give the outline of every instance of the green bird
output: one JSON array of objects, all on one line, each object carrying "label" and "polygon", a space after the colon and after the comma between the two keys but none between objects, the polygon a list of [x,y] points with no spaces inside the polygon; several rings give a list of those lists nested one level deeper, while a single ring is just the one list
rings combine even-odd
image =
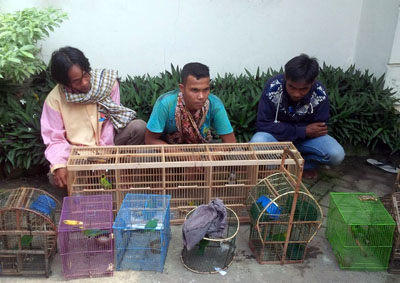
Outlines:
[{"label": "green bird", "polygon": [[209,244],[209,241],[204,239],[202,239],[198,244],[199,247],[197,251],[196,252],[197,255],[204,256],[206,246]]},{"label": "green bird", "polygon": [[106,189],[111,189],[112,187],[112,185],[110,181],[108,180],[104,174],[102,174],[101,177],[100,182],[102,186]]},{"label": "green bird", "polygon": [[369,242],[367,238],[368,231],[363,227],[359,225],[352,225],[351,228],[351,232],[354,238],[354,239],[359,240],[363,243],[368,244]]},{"label": "green bird", "polygon": [[93,229],[95,230],[84,230],[83,233],[86,237],[96,237],[100,235],[109,233],[109,231],[105,230]]},{"label": "green bird", "polygon": [[369,245],[369,241],[367,237],[368,232],[366,229],[359,225],[352,225],[350,230],[355,240],[355,242],[360,249],[363,256],[367,257],[368,255],[368,253],[366,249],[365,248]]},{"label": "green bird", "polygon": [[155,231],[156,228],[159,220],[157,219],[152,219],[150,220],[146,223],[145,228],[148,231]]}]

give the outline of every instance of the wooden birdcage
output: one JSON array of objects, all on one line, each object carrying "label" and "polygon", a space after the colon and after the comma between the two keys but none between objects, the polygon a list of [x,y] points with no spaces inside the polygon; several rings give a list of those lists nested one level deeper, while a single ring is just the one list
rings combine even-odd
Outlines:
[{"label": "wooden birdcage", "polygon": [[[300,263],[304,260],[309,242],[313,239],[321,225],[323,214],[321,208],[317,202],[306,188],[301,182],[302,171],[303,167],[298,161],[290,150],[285,149],[282,160],[281,166],[279,172],[266,177],[250,190],[248,197],[247,206],[251,222],[249,241],[249,245],[259,264],[272,263]],[[295,161],[297,170],[293,171],[289,171],[286,162],[287,157]]]},{"label": "wooden birdcage", "polygon": [[21,187],[0,193],[0,275],[45,275],[47,278],[51,272],[50,266],[52,259],[56,252],[57,244],[57,228],[56,224],[60,216],[61,206],[58,200],[46,192],[38,189]]},{"label": "wooden birdcage", "polygon": [[400,208],[400,191],[392,194],[385,195],[384,197],[380,198],[384,206],[396,222],[396,227],[394,231],[393,244],[391,253],[388,266],[388,272],[396,274],[400,274],[400,212],[399,214]]},{"label": "wooden birdcage", "polygon": [[[226,206],[234,210],[242,222],[249,219],[245,205],[249,190],[260,180],[271,174],[279,171],[283,151],[286,147],[293,152],[293,156],[300,165],[304,162],[301,156],[292,143],[254,143],[179,145],[155,145],[100,147],[73,147],[67,164],[68,176],[68,195],[112,194],[114,202],[113,207],[115,215],[127,193],[154,194],[171,195],[171,223],[183,223],[186,214],[191,210],[199,205],[209,203],[211,199],[219,198],[223,200]],[[294,171],[296,162],[289,157],[285,162],[288,171]]]},{"label": "wooden birdcage", "polygon": [[393,190],[393,192],[400,192],[400,171],[399,169],[396,179],[395,184]]}]

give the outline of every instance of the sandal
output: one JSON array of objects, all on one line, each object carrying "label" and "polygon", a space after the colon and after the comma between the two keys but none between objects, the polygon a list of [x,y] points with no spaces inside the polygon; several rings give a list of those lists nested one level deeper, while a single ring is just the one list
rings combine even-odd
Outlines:
[{"label": "sandal", "polygon": [[390,162],[386,161],[381,161],[373,159],[367,159],[366,162],[371,165],[381,169],[385,171],[390,173],[397,174],[399,170],[399,168],[394,167]]}]

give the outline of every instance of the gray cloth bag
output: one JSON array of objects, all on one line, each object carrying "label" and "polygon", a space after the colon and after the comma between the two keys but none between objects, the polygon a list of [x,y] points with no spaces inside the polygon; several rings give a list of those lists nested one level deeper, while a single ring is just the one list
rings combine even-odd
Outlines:
[{"label": "gray cloth bag", "polygon": [[192,213],[188,219],[184,222],[182,231],[183,233],[183,240],[184,244],[189,251],[207,235],[208,238],[221,238],[224,234],[227,226],[226,219],[227,214],[226,209],[224,205],[222,200],[217,199],[212,201],[207,205],[201,205]]}]

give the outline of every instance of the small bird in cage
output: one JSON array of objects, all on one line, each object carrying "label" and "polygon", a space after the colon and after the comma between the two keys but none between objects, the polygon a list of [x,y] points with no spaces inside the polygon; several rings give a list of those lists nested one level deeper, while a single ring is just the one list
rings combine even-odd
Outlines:
[{"label": "small bird in cage", "polygon": [[236,173],[235,171],[231,171],[228,178],[228,184],[237,184],[237,178]]},{"label": "small bird in cage", "polygon": [[205,254],[205,248],[208,246],[209,242],[208,240],[203,239],[198,243],[198,247],[199,246],[197,251],[196,254],[202,256]]},{"label": "small bird in cage", "polygon": [[100,182],[102,186],[106,189],[111,189],[112,187],[112,185],[110,181],[106,178],[105,174],[102,174],[101,177]]}]

